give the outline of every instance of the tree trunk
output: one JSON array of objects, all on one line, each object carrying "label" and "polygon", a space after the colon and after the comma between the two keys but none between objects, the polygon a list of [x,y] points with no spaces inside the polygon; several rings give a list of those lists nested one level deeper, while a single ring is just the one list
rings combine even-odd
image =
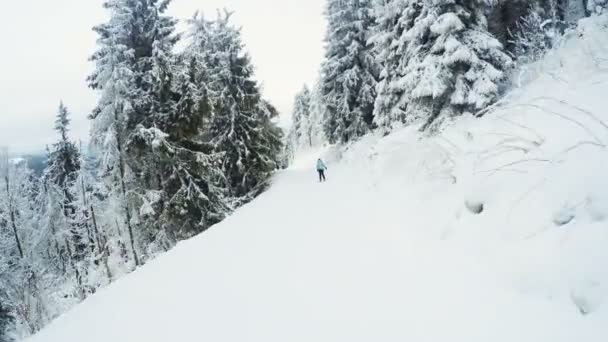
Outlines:
[{"label": "tree trunk", "polygon": [[5,176],[7,198],[9,205],[9,212],[11,223],[11,225],[21,260],[24,258],[24,253],[18,233],[16,224],[15,211],[13,207],[13,201],[10,190],[10,182],[9,184],[10,179],[8,175]]},{"label": "tree trunk", "polygon": [[109,254],[109,250],[107,244],[107,243],[102,244],[101,241],[100,234],[97,223],[94,208],[92,203],[90,207],[91,213],[92,224],[95,232],[96,237],[96,241],[99,251],[102,253],[104,265],[106,269],[107,275],[110,282],[112,281],[113,276],[108,263]]},{"label": "tree trunk", "polygon": [[125,175],[125,164],[124,157],[122,149],[122,143],[118,131],[116,134],[118,154],[119,154],[119,166],[121,189],[123,200],[126,222],[128,230],[131,247],[134,260],[136,266],[140,266],[140,261],[136,249],[135,242],[132,225],[131,224],[131,214],[129,208],[126,188]]}]

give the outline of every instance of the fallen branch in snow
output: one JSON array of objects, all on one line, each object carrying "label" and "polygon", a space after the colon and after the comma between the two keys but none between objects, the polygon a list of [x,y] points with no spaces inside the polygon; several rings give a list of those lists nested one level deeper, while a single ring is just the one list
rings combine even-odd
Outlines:
[{"label": "fallen branch in snow", "polygon": [[528,172],[522,170],[514,169],[502,169],[498,170],[494,169],[495,170],[488,170],[476,171],[475,174],[487,173],[491,173],[491,175],[490,176],[500,172],[509,173],[507,172],[514,173],[523,174],[527,174]]},{"label": "fallen branch in snow", "polygon": [[607,150],[608,146],[591,141],[582,141],[570,147],[559,153],[560,155],[563,154],[567,154],[575,150],[585,146],[589,146],[598,147],[602,149]]},{"label": "fallen branch in snow", "polygon": [[479,171],[475,172],[478,173],[493,173],[489,176],[492,176],[494,173],[491,172],[493,172],[497,173],[511,166],[519,165],[519,164],[536,162],[543,163],[553,163],[553,160],[547,159],[536,158],[532,158],[530,159],[524,159],[515,161],[498,167],[494,169]]},{"label": "fallen branch in snow", "polygon": [[503,104],[510,103],[510,95],[508,95],[503,98],[489,106],[481,110],[474,114],[474,116],[478,118],[481,117],[495,109],[501,107]]},{"label": "fallen branch in snow", "polygon": [[480,159],[483,161],[502,155],[509,152],[520,151],[525,154],[527,154],[534,148],[540,146],[540,143],[536,141],[527,139],[513,135],[505,135],[509,137],[509,138],[499,141],[496,145],[489,149],[480,152]]},{"label": "fallen branch in snow", "polygon": [[545,138],[535,130],[527,126],[509,119],[498,117],[498,119],[506,122],[514,126],[530,132],[535,137],[529,138],[513,133],[491,132],[485,135],[493,135],[506,138],[501,140],[492,147],[479,153],[479,159],[481,163],[485,162],[489,159],[497,157],[507,153],[520,151],[524,154],[528,154],[532,150],[541,146],[545,142]]},{"label": "fallen branch in snow", "polygon": [[582,113],[589,117],[608,130],[608,124],[607,124],[590,111],[569,103],[563,100],[559,100],[555,98],[549,97],[539,97],[532,99],[532,101],[541,100],[546,100],[553,101],[566,106]]},{"label": "fallen branch in snow", "polygon": [[543,136],[537,131],[531,128],[530,127],[517,122],[506,118],[502,116],[499,116],[498,119],[517,127],[521,128],[530,132],[536,136],[538,141],[539,146],[543,144],[546,140],[544,136]]},{"label": "fallen branch in snow", "polygon": [[512,107],[528,107],[532,108],[537,109],[544,113],[556,116],[564,120],[572,123],[586,131],[598,144],[602,144],[602,141],[586,126],[580,122],[567,116],[560,113],[549,110],[541,106],[533,104],[517,104]]}]

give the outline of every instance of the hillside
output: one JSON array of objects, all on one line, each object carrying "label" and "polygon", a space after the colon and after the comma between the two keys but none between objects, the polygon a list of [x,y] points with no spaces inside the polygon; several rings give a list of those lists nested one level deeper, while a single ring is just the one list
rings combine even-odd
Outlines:
[{"label": "hillside", "polygon": [[[290,169],[277,174],[270,190],[206,233],[188,241],[93,296],[27,341],[33,342],[290,341],[443,341],[598,342],[608,340],[608,166],[608,113],[606,109],[608,89],[608,16],[583,22],[578,33],[572,33],[563,46],[522,76],[522,86],[480,119],[462,117],[439,136],[423,138],[415,127],[404,128],[386,137],[371,135],[349,146],[302,153]],[[315,183],[314,160],[321,154],[328,163],[328,183]]]}]

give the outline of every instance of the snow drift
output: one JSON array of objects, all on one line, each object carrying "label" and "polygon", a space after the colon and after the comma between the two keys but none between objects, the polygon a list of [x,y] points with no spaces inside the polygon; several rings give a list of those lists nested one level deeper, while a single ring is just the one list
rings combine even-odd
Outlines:
[{"label": "snow drift", "polygon": [[[583,21],[580,30],[565,41],[564,45],[522,77],[524,85],[480,119],[461,118],[438,137],[422,138],[415,128],[404,128],[386,137],[369,136],[348,147],[304,155],[290,169],[277,175],[272,189],[205,234],[181,244],[167,254],[103,290],[31,338],[29,342],[294,341],[507,341],[598,342],[608,340],[608,119],[606,95],[608,91],[608,16]],[[329,167],[327,183],[315,183],[314,161],[319,153],[325,154]]]}]

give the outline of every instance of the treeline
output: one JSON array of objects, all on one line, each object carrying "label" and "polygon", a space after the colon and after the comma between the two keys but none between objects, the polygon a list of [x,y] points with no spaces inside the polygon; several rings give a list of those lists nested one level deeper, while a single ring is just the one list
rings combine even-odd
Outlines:
[{"label": "treeline", "polygon": [[[509,89],[509,74],[518,66],[540,59],[547,50],[551,48],[563,33],[584,17],[604,12],[608,2],[604,0],[328,0],[325,11],[328,22],[325,59],[313,94],[305,90],[297,96],[293,113],[293,127],[287,139],[288,157],[295,150],[308,147],[311,135],[322,133],[323,141],[331,143],[347,143],[375,130],[390,132],[395,126],[418,124],[422,131],[433,133],[440,129],[443,123],[454,117],[467,113],[478,115]],[[317,104],[313,109],[307,103]]]},{"label": "treeline", "polygon": [[36,176],[23,161],[12,159],[5,153],[0,166],[0,341],[5,342],[38,331],[51,320],[98,289],[172,247],[178,242],[196,235],[222,220],[237,207],[251,200],[265,189],[271,175],[280,165],[283,148],[282,131],[273,123],[278,111],[262,96],[254,77],[253,66],[242,42],[240,29],[231,24],[229,12],[218,12],[217,18],[209,20],[197,13],[188,23],[187,33],[179,34],[176,30],[177,20],[165,14],[169,0],[106,0],[104,6],[109,13],[109,20],[93,29],[98,35],[98,49],[91,58],[96,68],[88,79],[89,86],[99,92],[100,100],[90,116],[91,128],[90,146],[82,147],[69,138],[69,111],[63,103],[59,106],[55,127],[59,141],[48,148],[48,162],[41,178]]}]

